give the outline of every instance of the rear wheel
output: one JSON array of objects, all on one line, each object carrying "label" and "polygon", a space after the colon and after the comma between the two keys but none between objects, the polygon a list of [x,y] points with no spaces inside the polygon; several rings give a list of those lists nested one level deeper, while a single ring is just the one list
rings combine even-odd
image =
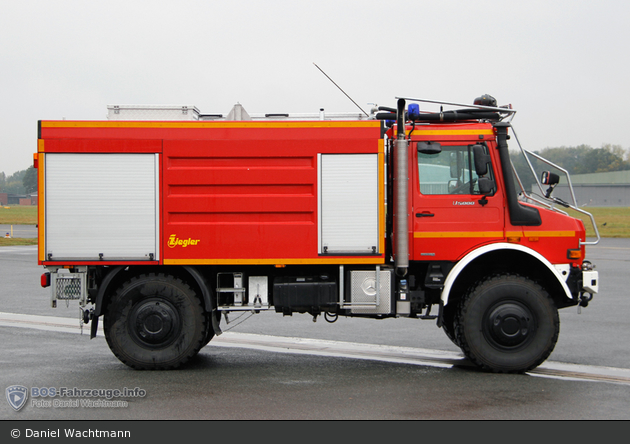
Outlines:
[{"label": "rear wheel", "polygon": [[497,275],[482,281],[465,296],[460,306],[458,320],[456,327],[456,338],[465,355],[474,363],[484,369],[499,372],[522,372],[530,370],[541,364],[553,352],[559,333],[559,318],[557,309],[546,291],[533,281],[518,275]]},{"label": "rear wheel", "polygon": [[109,305],[104,320],[104,331],[110,349],[122,362],[136,369],[171,369],[179,366],[195,356],[204,344],[208,334],[209,325],[200,301],[193,290],[184,282],[172,276],[149,274],[133,278],[122,286],[114,296]]}]

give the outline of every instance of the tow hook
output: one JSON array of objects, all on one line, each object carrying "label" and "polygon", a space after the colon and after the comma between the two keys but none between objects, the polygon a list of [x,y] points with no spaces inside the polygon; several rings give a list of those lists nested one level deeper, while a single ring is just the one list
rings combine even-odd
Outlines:
[{"label": "tow hook", "polygon": [[[83,334],[83,326],[84,324],[88,324],[93,318],[94,320],[94,309],[84,309],[80,307],[79,306],[80,313],[79,320],[81,335]],[[92,326],[95,333],[96,323]]]},{"label": "tow hook", "polygon": [[593,294],[587,292],[583,292],[582,294],[581,292],[580,299],[578,305],[578,314],[581,314],[581,307],[587,307],[589,303],[593,298]]}]

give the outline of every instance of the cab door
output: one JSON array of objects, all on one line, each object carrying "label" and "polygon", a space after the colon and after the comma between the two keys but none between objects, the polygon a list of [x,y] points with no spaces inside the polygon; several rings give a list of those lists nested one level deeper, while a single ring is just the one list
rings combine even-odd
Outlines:
[{"label": "cab door", "polygon": [[448,143],[443,142],[439,153],[427,154],[418,151],[416,144],[412,144],[413,169],[412,192],[413,260],[441,260],[452,261],[457,260],[471,250],[484,244],[504,240],[504,210],[503,199],[494,176],[489,150],[485,143],[476,149],[478,158],[483,151],[487,171],[482,176],[478,175],[474,159],[474,144],[465,144],[460,142]]}]

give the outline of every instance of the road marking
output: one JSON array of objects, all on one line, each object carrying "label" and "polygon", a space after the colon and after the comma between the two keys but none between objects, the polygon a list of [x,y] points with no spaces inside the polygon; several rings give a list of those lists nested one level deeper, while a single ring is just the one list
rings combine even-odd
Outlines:
[{"label": "road marking", "polygon": [[[46,331],[70,333],[81,333],[78,315],[75,319],[71,318],[20,314],[0,312],[0,326],[29,328]],[[82,329],[89,334],[89,324]],[[99,325],[99,336],[103,336],[102,330]]]},{"label": "road marking", "polygon": [[4,247],[0,247],[0,253],[27,254],[37,254],[37,245],[27,245],[25,246],[16,246]]},{"label": "road marking", "polygon": [[[212,339],[211,346],[217,347],[255,349],[263,351],[359,359],[444,368],[451,368],[455,366],[468,367],[473,366],[464,358],[463,353],[417,348],[358,343],[291,337],[284,337],[232,332],[226,332]],[[553,361],[547,361],[527,374],[531,376],[568,380],[603,382],[630,385],[630,369],[586,365],[562,363]],[[26,328],[66,333],[81,333],[79,319],[59,317],[5,313],[0,312],[0,326]],[[90,324],[83,326],[83,334],[90,335]],[[103,337],[102,322],[98,329],[97,336]]]}]

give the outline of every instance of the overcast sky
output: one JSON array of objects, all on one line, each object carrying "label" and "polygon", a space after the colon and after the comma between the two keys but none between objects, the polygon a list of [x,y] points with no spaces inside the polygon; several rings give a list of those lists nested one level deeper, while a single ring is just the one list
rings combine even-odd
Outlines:
[{"label": "overcast sky", "polygon": [[37,120],[58,119],[92,120],[106,118],[108,104],[161,104],[196,105],[202,113],[228,113],[237,101],[250,113],[281,112],[359,111],[312,63],[316,63],[366,111],[372,103],[394,107],[398,96],[469,103],[480,94],[492,94],[501,105],[511,104],[518,112],[512,124],[527,149],[586,144],[597,147],[609,142],[630,149],[630,128],[624,117],[630,105],[629,66],[630,2],[618,0],[583,1],[401,0],[288,0],[172,1],[0,0],[0,170],[9,175],[30,165],[36,148]]}]

